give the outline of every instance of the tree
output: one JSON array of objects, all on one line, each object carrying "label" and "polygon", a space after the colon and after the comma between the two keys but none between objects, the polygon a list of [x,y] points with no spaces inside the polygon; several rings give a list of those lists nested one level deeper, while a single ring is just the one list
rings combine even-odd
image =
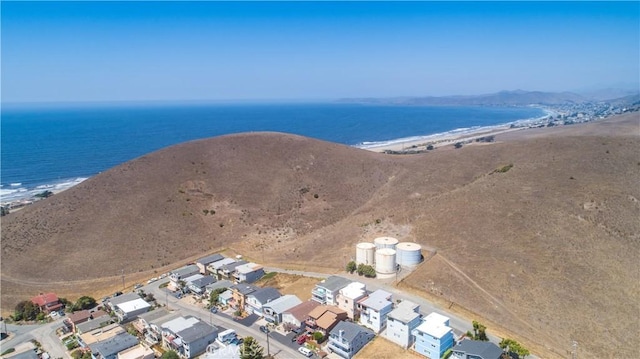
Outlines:
[{"label": "tree", "polygon": [[240,349],[240,359],[264,359],[264,348],[258,344],[256,340],[252,337],[245,337],[244,341]]},{"label": "tree", "polygon": [[96,306],[96,301],[94,298],[87,296],[81,296],[76,302],[73,306],[74,310],[81,310],[88,309],[92,308]]},{"label": "tree", "polygon": [[474,336],[473,339],[475,340],[484,341],[488,341],[488,338],[486,334],[486,326],[474,320],[472,323],[474,332]]},{"label": "tree", "polygon": [[361,263],[359,264],[358,265],[356,270],[358,275],[363,275],[364,271],[365,264]]},{"label": "tree", "polygon": [[323,336],[322,332],[317,331],[313,333],[313,337],[314,339],[317,343],[321,343],[323,341],[324,337],[324,334]]},{"label": "tree", "polygon": [[227,290],[227,288],[217,288],[211,292],[209,299],[209,307],[212,307],[216,305],[218,301],[219,295]]},{"label": "tree", "polygon": [[507,352],[512,352],[516,353],[519,357],[524,359],[527,355],[531,355],[530,354],[529,350],[525,348],[515,340],[507,338],[503,338],[499,344],[500,348],[504,349]]},{"label": "tree", "polygon": [[430,144],[430,145],[427,146],[426,149],[429,150],[429,151],[434,149],[434,146]]},{"label": "tree", "polygon": [[16,305],[13,318],[16,321],[26,320],[29,321],[35,320],[37,316],[40,311],[40,309],[37,305],[30,301],[21,301]]},{"label": "tree", "polygon": [[362,269],[362,273],[365,277],[372,278],[376,276],[376,272],[373,266],[369,265],[364,265]]},{"label": "tree", "polygon": [[171,350],[164,352],[160,358],[161,359],[180,359],[178,355],[175,351]]},{"label": "tree", "polygon": [[346,270],[347,272],[352,273],[357,270],[357,265],[355,261],[350,261],[346,266]]}]

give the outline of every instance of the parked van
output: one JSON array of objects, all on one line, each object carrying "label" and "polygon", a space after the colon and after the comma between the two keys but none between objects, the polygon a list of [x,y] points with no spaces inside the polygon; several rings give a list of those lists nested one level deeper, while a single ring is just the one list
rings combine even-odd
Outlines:
[{"label": "parked van", "polygon": [[313,353],[311,350],[305,347],[300,347],[299,346],[298,351],[307,357],[311,357]]},{"label": "parked van", "polygon": [[235,330],[231,329],[228,329],[218,334],[217,340],[221,343],[226,343],[236,338],[236,334]]}]

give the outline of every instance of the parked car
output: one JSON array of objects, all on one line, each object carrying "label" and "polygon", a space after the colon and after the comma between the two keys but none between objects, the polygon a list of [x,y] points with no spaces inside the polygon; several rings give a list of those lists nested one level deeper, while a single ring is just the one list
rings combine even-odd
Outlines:
[{"label": "parked car", "polygon": [[134,289],[135,290],[142,288],[143,286],[142,284],[138,283],[139,284],[135,284]]},{"label": "parked car", "polygon": [[292,329],[292,332],[296,334],[297,335],[298,335],[304,331],[305,330],[301,327],[296,328]]},{"label": "parked car", "polygon": [[215,306],[214,306],[210,308],[210,312],[212,313],[216,313],[218,312],[218,308]]},{"label": "parked car", "polygon": [[242,338],[235,338],[229,342],[229,344],[238,345],[238,346],[244,343],[244,339]]},{"label": "parked car", "polygon": [[268,333],[270,332],[269,328],[263,325],[264,326],[260,326],[260,330],[264,333]]},{"label": "parked car", "polygon": [[308,335],[304,334],[300,336],[299,336],[297,340],[295,341],[300,345],[301,345],[306,342],[307,338],[307,336]]},{"label": "parked car", "polygon": [[123,294],[123,292],[119,291],[118,291],[114,293],[113,296],[114,297],[115,297],[119,296]]},{"label": "parked car", "polygon": [[300,353],[307,357],[311,357],[313,353],[311,350],[305,347],[299,347],[298,350]]},{"label": "parked car", "polygon": [[183,298],[182,297],[182,292],[177,292],[174,296],[179,299]]}]

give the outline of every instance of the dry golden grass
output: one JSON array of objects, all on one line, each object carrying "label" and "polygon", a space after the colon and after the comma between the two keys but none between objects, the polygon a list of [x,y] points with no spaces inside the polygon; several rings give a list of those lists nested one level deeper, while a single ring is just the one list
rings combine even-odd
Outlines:
[{"label": "dry golden grass", "polygon": [[[70,297],[118,290],[120,270],[124,269],[131,285],[217,249],[228,248],[258,262],[276,266],[330,273],[341,270],[357,242],[387,234],[437,250],[438,255],[403,280],[402,287],[454,305],[471,320],[481,318],[503,334],[515,337],[546,358],[565,356],[572,339],[579,340],[581,358],[633,357],[632,345],[640,336],[637,304],[640,300],[640,276],[637,265],[640,254],[640,158],[640,117],[635,113],[600,122],[540,130],[520,131],[496,137],[497,143],[409,156],[390,156],[283,134],[244,134],[191,142],[149,154],[94,177],[73,188],[1,219],[2,249],[1,260],[2,310],[5,314],[18,301],[49,289]],[[305,283],[291,289],[309,295]],[[494,172],[508,164],[514,164],[507,172]]]},{"label": "dry golden grass", "polygon": [[403,358],[424,359],[424,357],[411,350],[407,350],[379,336],[376,337],[355,355],[354,359],[390,359]]},{"label": "dry golden grass", "polygon": [[278,273],[266,280],[260,280],[256,282],[256,284],[264,287],[273,287],[279,290],[283,294],[290,294],[295,295],[303,301],[303,302],[311,299],[311,291],[320,280],[319,279],[290,274],[284,273]]}]

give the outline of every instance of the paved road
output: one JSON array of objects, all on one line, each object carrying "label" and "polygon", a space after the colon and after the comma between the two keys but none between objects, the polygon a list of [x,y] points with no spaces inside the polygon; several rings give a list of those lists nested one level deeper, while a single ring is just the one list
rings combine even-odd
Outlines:
[{"label": "paved road", "polygon": [[10,337],[0,342],[0,352],[16,346],[34,339],[41,343],[43,351],[48,352],[52,358],[63,358],[68,359],[70,357],[55,333],[56,328],[62,326],[64,317],[61,317],[50,323],[38,325],[7,325],[7,330],[10,334]]},{"label": "paved road", "polygon": [[[221,313],[213,314],[202,308],[190,304],[176,298],[169,294],[167,290],[163,288],[159,288],[160,284],[168,282],[168,278],[143,287],[143,290],[147,293],[153,293],[158,302],[162,304],[168,304],[170,310],[178,310],[185,315],[191,315],[211,324],[225,328],[235,329],[239,336],[245,337],[250,336],[255,338],[265,349],[265,355],[267,352],[267,338],[265,333],[262,333],[257,325],[245,326],[228,316]],[[277,340],[269,340],[269,352],[277,358],[287,358],[298,357],[301,355],[294,349],[281,343]]]}]

